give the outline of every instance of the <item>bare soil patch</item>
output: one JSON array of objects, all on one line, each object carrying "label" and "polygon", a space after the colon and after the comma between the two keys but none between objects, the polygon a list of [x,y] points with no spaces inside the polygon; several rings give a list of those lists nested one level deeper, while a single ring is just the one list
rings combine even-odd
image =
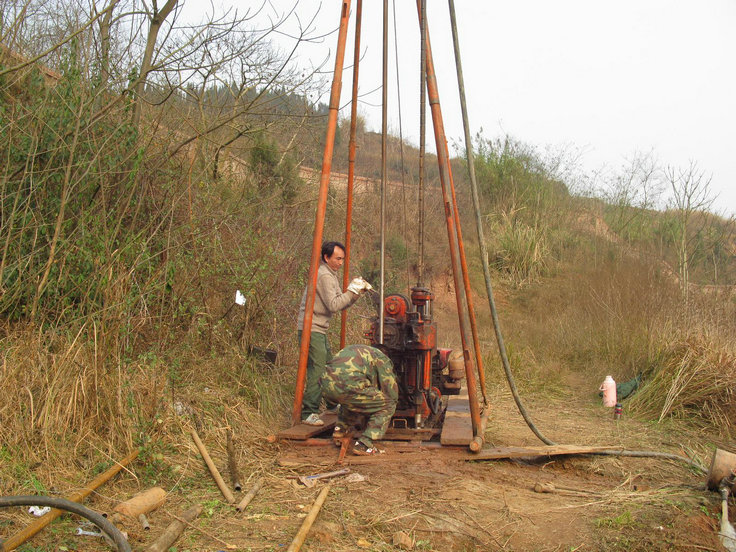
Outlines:
[{"label": "bare soil patch", "polygon": [[[637,550],[721,550],[717,537],[718,496],[704,489],[705,476],[679,463],[654,459],[587,456],[573,456],[547,460],[532,460],[469,462],[437,450],[406,454],[389,451],[379,461],[347,465],[367,481],[351,483],[337,478],[302,550],[314,551],[397,550],[392,537],[401,530],[414,542],[414,550],[504,550],[508,551]],[[249,426],[244,418],[236,424],[236,450],[246,492],[256,477],[264,477],[264,486],[243,514],[225,503],[186,431],[187,419],[174,413],[164,421],[181,439],[138,461],[131,470],[100,489],[87,504],[100,511],[110,511],[115,503],[152,484],[162,485],[169,493],[165,506],[150,515],[151,532],[145,532],[133,523],[124,524],[135,551],[145,549],[175,516],[194,503],[202,503],[205,511],[175,544],[175,551],[286,550],[325,481],[307,489],[291,477],[330,471],[339,451],[332,447],[301,447],[286,443],[268,444],[265,439],[268,428]],[[680,428],[656,426],[625,416],[615,423],[609,410],[599,406],[594,393],[571,387],[568,395],[534,400],[527,405],[544,434],[560,443],[609,445],[681,453],[695,451],[702,456],[708,453],[701,436]],[[508,392],[500,387],[491,389],[492,414],[488,424],[487,443],[495,446],[540,445],[518,414]],[[93,538],[73,536],[79,520],[69,517],[55,522],[25,546],[25,551],[58,550],[105,550],[107,546]],[[224,478],[228,480],[224,431],[214,426],[200,432]],[[31,520],[27,513],[0,511],[0,532],[7,537]],[[535,492],[540,484],[553,492]],[[279,464],[289,458],[289,466]]]}]

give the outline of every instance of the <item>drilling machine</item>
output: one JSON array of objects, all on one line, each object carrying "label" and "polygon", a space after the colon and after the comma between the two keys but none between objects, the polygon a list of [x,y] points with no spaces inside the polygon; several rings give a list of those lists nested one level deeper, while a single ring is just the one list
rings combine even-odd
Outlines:
[{"label": "drilling machine", "polygon": [[452,349],[437,348],[437,329],[432,317],[432,307],[433,293],[427,288],[419,286],[411,288],[410,300],[402,294],[392,294],[385,297],[383,308],[384,323],[382,344],[380,338],[380,319],[374,318],[366,335],[372,346],[378,348],[392,360],[399,388],[399,398],[396,411],[392,420],[392,427],[398,429],[420,429],[426,427],[439,427],[442,423],[446,405],[442,400],[445,395],[459,394],[465,371],[453,369],[447,370]]}]

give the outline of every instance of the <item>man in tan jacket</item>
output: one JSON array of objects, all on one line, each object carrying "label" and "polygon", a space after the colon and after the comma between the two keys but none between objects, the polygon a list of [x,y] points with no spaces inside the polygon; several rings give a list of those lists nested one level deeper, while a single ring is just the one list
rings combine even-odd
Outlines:
[{"label": "man in tan jacket", "polygon": [[[331,359],[331,353],[327,333],[332,315],[354,304],[362,293],[370,289],[370,285],[361,278],[355,278],[350,284],[347,291],[343,292],[337,275],[345,260],[345,247],[339,242],[330,241],[323,244],[321,250],[321,261],[318,271],[308,359],[306,384],[302,404],[302,423],[319,426],[324,424],[318,414],[322,396],[319,380],[324,372],[326,363]],[[301,302],[298,320],[298,340],[301,342],[305,311],[307,289],[305,288]]]}]

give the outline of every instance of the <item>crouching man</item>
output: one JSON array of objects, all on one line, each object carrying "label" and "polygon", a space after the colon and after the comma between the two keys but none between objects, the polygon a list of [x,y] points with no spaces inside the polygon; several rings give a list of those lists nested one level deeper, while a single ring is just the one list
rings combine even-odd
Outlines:
[{"label": "crouching man", "polygon": [[326,400],[340,404],[338,420],[334,437],[341,437],[350,426],[358,426],[363,428],[363,432],[354,444],[353,453],[359,455],[372,455],[384,452],[375,447],[373,441],[382,438],[388,427],[396,408],[398,397],[398,387],[391,360],[379,350],[373,347],[359,344],[347,346],[336,354],[327,364],[320,381],[323,396]]}]

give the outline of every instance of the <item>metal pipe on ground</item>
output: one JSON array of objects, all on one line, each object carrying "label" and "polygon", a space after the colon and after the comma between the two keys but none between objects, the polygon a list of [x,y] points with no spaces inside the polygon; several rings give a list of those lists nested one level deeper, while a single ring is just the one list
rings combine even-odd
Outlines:
[{"label": "metal pipe on ground", "polygon": [[149,531],[150,529],[150,524],[145,514],[142,513],[138,515],[138,520],[141,525],[142,529],[145,531]]},{"label": "metal pipe on ground", "polygon": [[232,435],[232,431],[228,428],[227,433],[227,443],[228,465],[234,491],[242,491],[242,485],[240,482],[240,476],[238,471]]}]

